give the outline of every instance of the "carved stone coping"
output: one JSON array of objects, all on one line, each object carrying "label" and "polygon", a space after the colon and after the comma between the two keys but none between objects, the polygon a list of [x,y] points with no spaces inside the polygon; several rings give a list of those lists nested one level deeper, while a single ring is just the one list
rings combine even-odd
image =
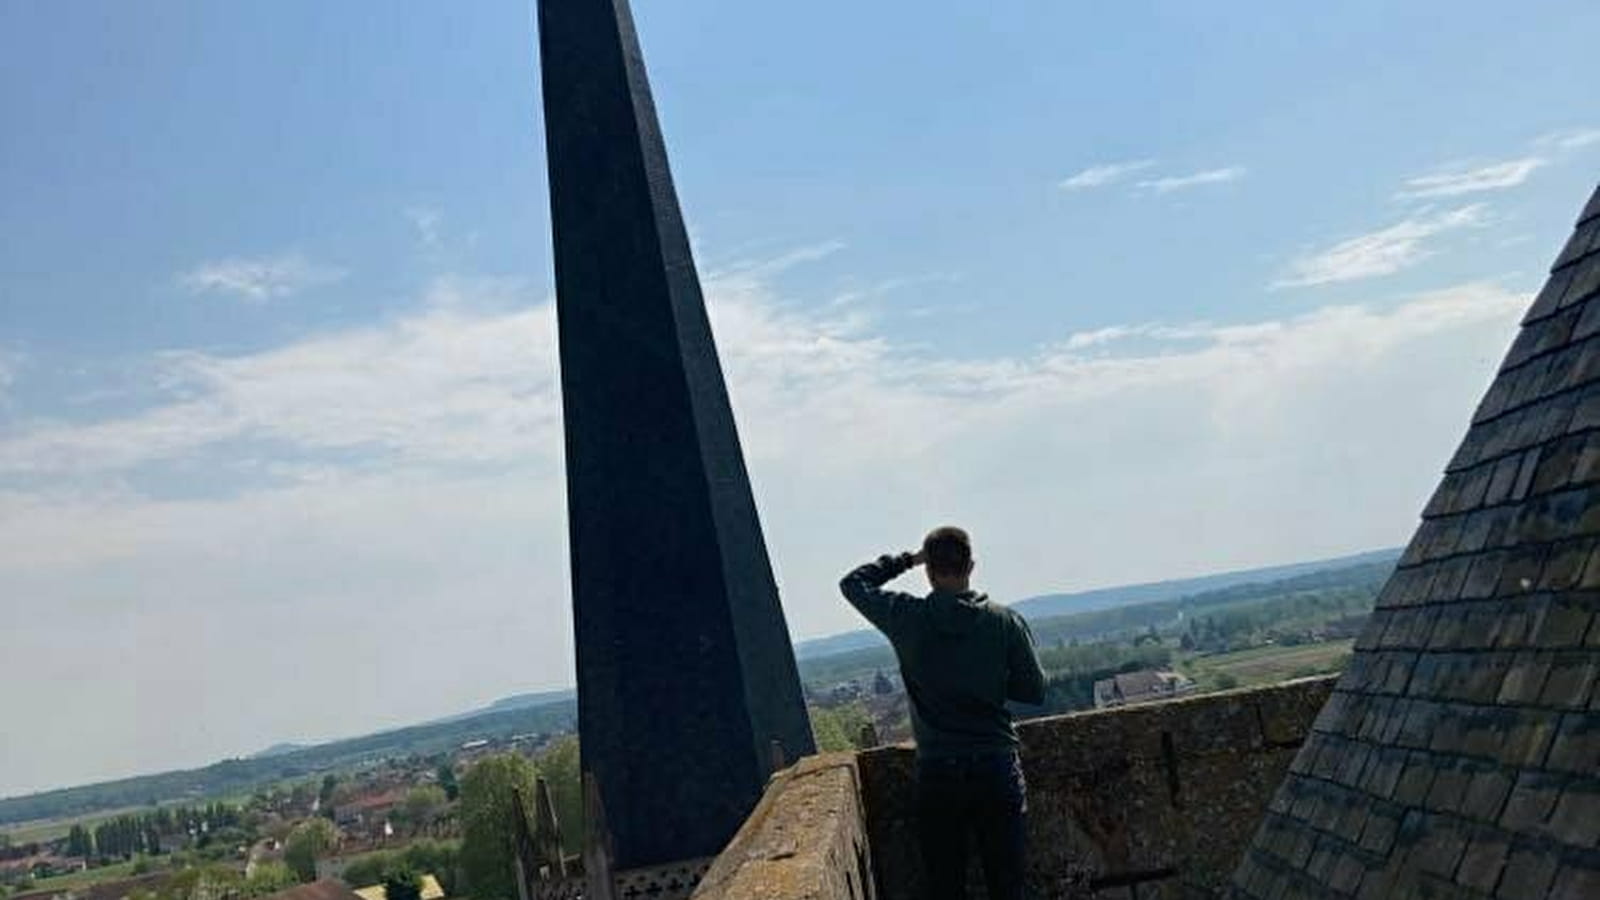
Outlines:
[{"label": "carved stone coping", "polygon": [[790,898],[827,898],[831,900],[873,900],[875,892],[855,758],[853,754],[831,754],[806,758],[773,776],[759,804],[716,861],[693,896],[694,900],[786,900]]}]

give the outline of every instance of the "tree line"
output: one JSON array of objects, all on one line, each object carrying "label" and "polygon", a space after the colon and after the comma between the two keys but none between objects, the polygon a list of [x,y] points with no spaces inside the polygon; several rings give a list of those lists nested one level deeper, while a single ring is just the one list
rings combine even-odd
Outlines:
[{"label": "tree line", "polygon": [[65,841],[64,852],[68,857],[129,859],[138,854],[157,855],[170,849],[164,843],[169,839],[192,839],[197,846],[205,846],[217,831],[240,827],[243,813],[237,806],[224,803],[211,803],[203,806],[162,807],[142,814],[126,814],[107,819],[90,828],[81,824],[71,826]]}]

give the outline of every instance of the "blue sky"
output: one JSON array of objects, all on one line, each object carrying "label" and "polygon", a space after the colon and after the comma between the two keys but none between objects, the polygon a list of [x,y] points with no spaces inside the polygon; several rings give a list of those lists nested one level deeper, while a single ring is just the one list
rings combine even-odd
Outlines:
[{"label": "blue sky", "polygon": [[[951,519],[973,526],[986,583],[1003,598],[1356,551],[1403,541],[1527,301],[1600,172],[1600,117],[1592,113],[1594,3],[1011,4],[1004,13],[958,2],[764,4],[639,0],[635,10],[793,631],[808,637],[858,626],[830,591],[839,569]],[[23,715],[39,726],[0,776],[0,794],[177,765],[447,713],[512,691],[568,683],[570,658],[543,154],[531,9],[525,4],[126,3],[0,4],[0,595],[6,602],[0,666],[32,677]],[[198,733],[174,730],[158,710],[176,696],[197,713]],[[126,675],[112,690],[90,674],[108,664]],[[396,662],[395,646],[415,646],[420,663]]]}]

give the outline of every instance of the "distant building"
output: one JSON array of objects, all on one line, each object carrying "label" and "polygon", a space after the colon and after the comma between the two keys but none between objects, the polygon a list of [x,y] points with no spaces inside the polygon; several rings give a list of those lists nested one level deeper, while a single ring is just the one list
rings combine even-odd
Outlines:
[{"label": "distant building", "polygon": [[392,809],[404,799],[409,789],[405,786],[396,786],[384,790],[355,797],[335,807],[334,822],[341,827],[358,830],[380,831]]},{"label": "distant building", "polygon": [[1121,673],[1110,678],[1096,681],[1094,685],[1094,707],[1099,709],[1172,698],[1192,692],[1195,686],[1191,680],[1174,672],[1163,670],[1142,670],[1133,672]]}]

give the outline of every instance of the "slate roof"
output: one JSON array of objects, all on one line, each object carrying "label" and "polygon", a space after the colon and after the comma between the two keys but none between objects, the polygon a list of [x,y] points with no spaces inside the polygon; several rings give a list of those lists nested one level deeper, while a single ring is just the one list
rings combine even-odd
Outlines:
[{"label": "slate roof", "polygon": [[1600,287],[1600,193],[1597,189],[1534,303],[1395,572],[1379,596],[1376,611],[1356,642],[1356,652],[1297,757],[1235,875],[1230,897],[1312,897],[1600,897],[1600,620]]}]

